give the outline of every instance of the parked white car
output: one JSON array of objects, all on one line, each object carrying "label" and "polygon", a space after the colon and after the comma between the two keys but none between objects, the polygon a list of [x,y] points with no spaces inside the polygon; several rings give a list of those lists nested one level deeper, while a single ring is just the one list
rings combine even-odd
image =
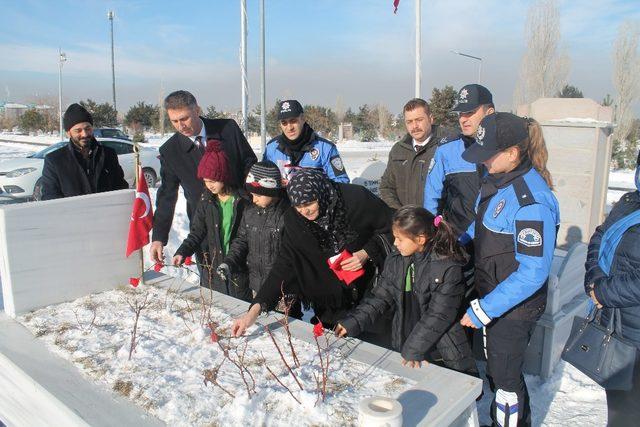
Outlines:
[{"label": "parked white car", "polygon": [[[54,144],[38,152],[23,158],[10,158],[0,162],[0,201],[6,202],[13,200],[21,201],[30,200],[39,200],[41,196],[41,178],[44,162],[44,157],[49,153],[63,147],[68,141],[62,141]],[[133,187],[135,176],[134,164],[135,160],[133,151],[134,147],[133,142],[118,139],[106,138],[97,138],[100,143],[115,150],[118,156],[118,160],[124,172],[126,181]],[[143,172],[149,188],[156,187],[160,173],[160,167],[159,154],[156,148],[140,146],[140,161],[143,167]]]}]

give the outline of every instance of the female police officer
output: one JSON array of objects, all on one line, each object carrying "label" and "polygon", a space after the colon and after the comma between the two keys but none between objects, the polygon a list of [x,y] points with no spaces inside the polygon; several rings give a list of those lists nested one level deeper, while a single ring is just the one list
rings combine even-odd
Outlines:
[{"label": "female police officer", "polygon": [[484,164],[488,174],[483,178],[476,208],[476,218],[467,231],[474,240],[475,256],[475,286],[480,298],[474,300],[461,321],[463,325],[476,328],[485,327],[484,344],[488,362],[487,375],[495,395],[491,408],[491,416],[495,426],[531,425],[531,418],[528,393],[522,372],[524,356],[535,323],[545,309],[547,282],[554,251],[559,214],[558,203],[552,192],[552,179],[546,167],[547,151],[539,124],[533,120],[519,117],[509,113],[495,113],[484,118],[477,131],[475,143],[463,153],[463,158],[470,162]]}]

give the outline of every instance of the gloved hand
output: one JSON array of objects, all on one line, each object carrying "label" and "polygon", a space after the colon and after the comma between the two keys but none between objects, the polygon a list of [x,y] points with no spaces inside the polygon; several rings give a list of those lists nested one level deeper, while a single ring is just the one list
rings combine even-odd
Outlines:
[{"label": "gloved hand", "polygon": [[230,268],[226,263],[222,263],[217,267],[216,272],[221,279],[223,280],[227,280],[230,276]]}]

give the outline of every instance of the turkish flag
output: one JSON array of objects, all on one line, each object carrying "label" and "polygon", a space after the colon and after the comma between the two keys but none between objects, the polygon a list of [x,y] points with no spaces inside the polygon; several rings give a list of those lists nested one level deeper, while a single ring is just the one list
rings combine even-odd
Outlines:
[{"label": "turkish flag", "polygon": [[396,13],[399,5],[400,0],[394,0],[393,2],[394,10],[394,14]]},{"label": "turkish flag", "polygon": [[130,222],[126,253],[127,258],[133,252],[141,248],[149,243],[149,232],[151,231],[153,223],[153,211],[151,201],[147,184],[141,169],[138,180],[136,192],[136,197],[134,201]]}]

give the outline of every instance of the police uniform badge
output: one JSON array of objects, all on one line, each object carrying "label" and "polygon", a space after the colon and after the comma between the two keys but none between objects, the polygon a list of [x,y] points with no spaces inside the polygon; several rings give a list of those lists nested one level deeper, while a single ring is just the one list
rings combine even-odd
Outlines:
[{"label": "police uniform badge", "polygon": [[319,156],[319,150],[317,148],[313,148],[310,152],[311,159],[315,161]]},{"label": "police uniform badge", "polygon": [[496,206],[493,213],[493,218],[497,218],[497,216],[501,213],[504,208],[506,203],[505,199],[501,199]]},{"label": "police uniform badge", "polygon": [[543,255],[543,239],[542,235],[543,231],[543,221],[520,221],[516,220],[517,246],[517,252],[526,255],[540,257]]},{"label": "police uniform badge", "polygon": [[485,135],[485,128],[484,128],[480,125],[479,125],[476,133],[475,142],[480,145],[482,146],[484,142],[483,143],[483,139]]},{"label": "police uniform badge", "polygon": [[345,172],[344,167],[344,165],[340,156],[335,156],[330,159],[330,163],[332,167],[333,171],[336,176],[341,175]]},{"label": "police uniform badge", "polygon": [[468,101],[467,99],[468,93],[467,89],[464,89],[460,91],[459,96],[459,103],[467,103]]}]

